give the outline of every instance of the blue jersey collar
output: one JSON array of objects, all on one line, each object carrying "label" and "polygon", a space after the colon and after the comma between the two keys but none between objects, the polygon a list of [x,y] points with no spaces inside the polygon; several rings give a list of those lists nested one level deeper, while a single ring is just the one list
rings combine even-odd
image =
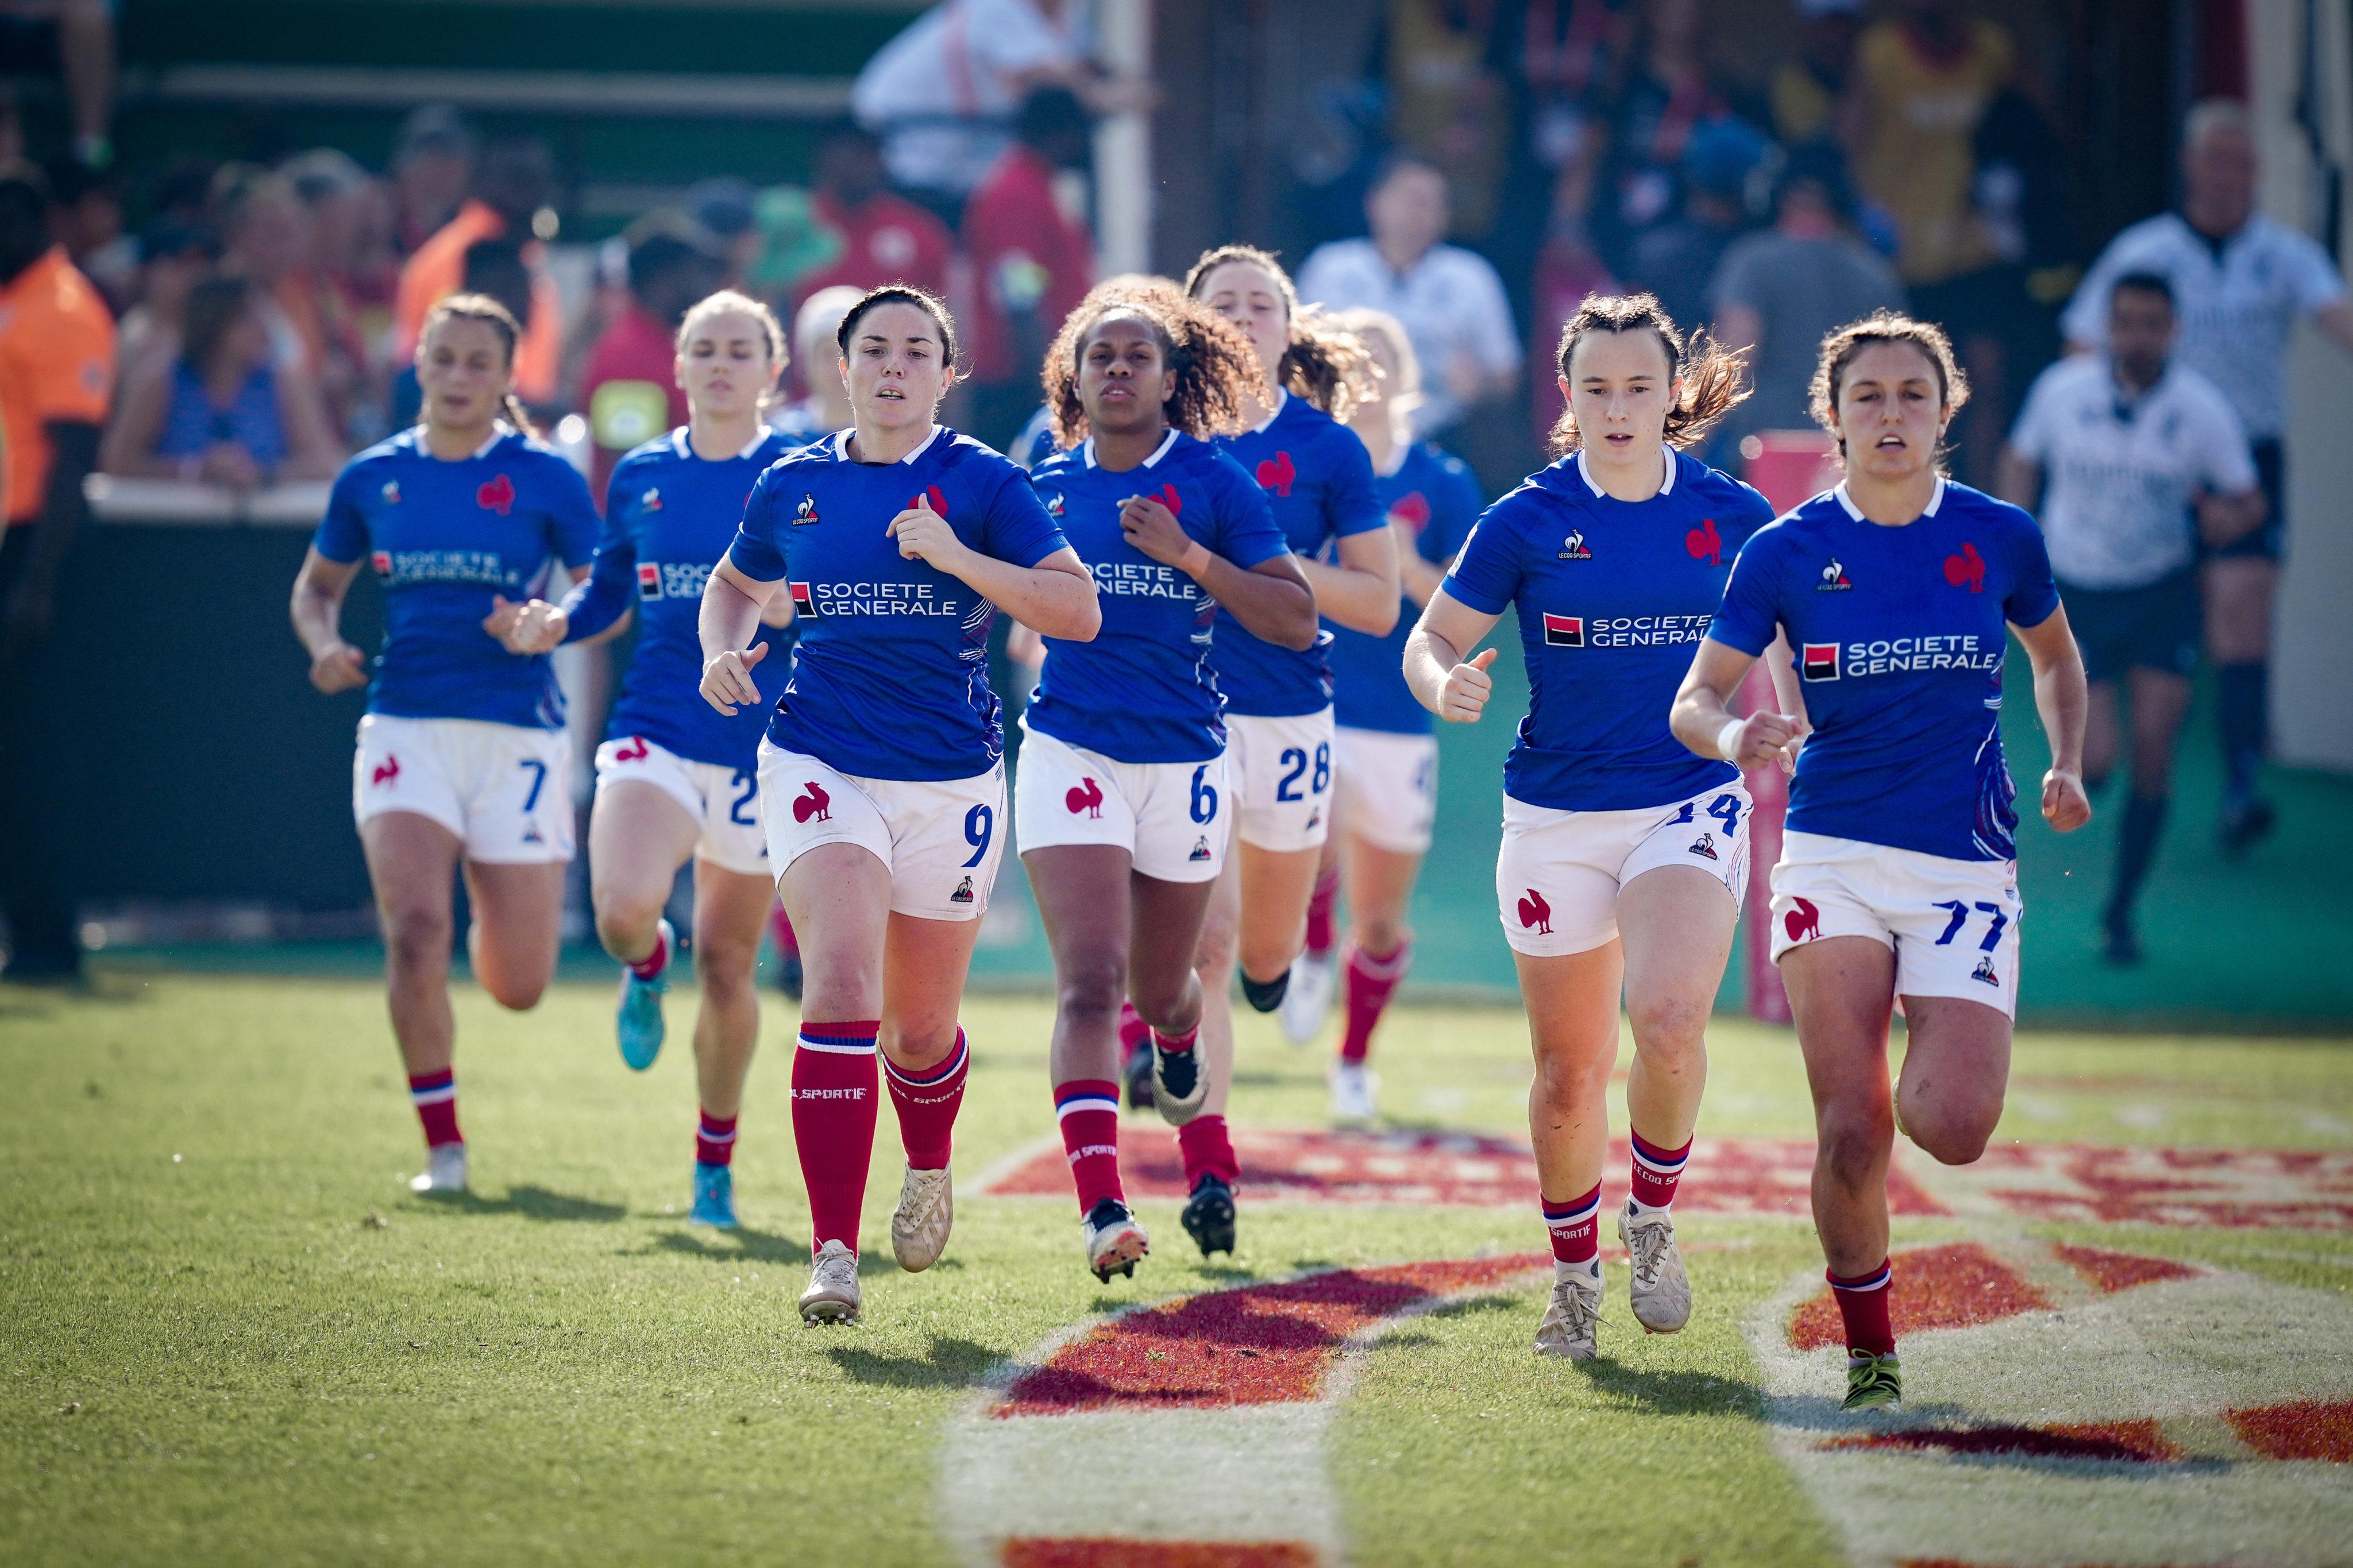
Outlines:
[{"label": "blue jersey collar", "polygon": [[[1172,426],[1166,434],[1163,442],[1142,462],[1141,467],[1147,469],[1155,468],[1168,453],[1177,442],[1180,432]],[[1089,468],[1096,468],[1093,439],[1091,436],[1080,447],[1084,466]]]},{"label": "blue jersey collar", "polygon": [[[1662,445],[1663,478],[1658,496],[1664,497],[1672,492],[1677,471],[1677,464],[1673,448]],[[1603,488],[1592,476],[1587,464],[1587,450],[1581,445],[1575,457],[1577,474],[1597,499],[1606,495]]]},{"label": "blue jersey collar", "polygon": [[[1832,495],[1852,520],[1858,521],[1868,521],[1852,499],[1843,479],[1832,491]],[[1921,516],[1926,519],[1936,516],[1946,493],[1947,480],[1940,473],[1936,478],[1932,494]]]}]

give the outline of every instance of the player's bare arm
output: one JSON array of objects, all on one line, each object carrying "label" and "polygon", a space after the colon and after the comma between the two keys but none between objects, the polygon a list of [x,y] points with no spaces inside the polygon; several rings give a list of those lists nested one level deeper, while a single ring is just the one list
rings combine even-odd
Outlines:
[{"label": "player's bare arm", "polygon": [[1067,547],[1027,568],[976,552],[957,538],[948,521],[920,498],[916,506],[897,514],[887,527],[903,558],[919,560],[961,580],[1018,621],[1049,637],[1070,641],[1090,641],[1100,628],[1101,617],[1093,580],[1075,552]]},{"label": "player's bare arm", "polygon": [[1283,555],[1246,570],[1187,535],[1165,504],[1149,497],[1130,497],[1122,507],[1121,524],[1124,538],[1152,560],[1185,572],[1252,635],[1280,647],[1301,651],[1313,647],[1317,634],[1317,601],[1296,556]]},{"label": "player's bare arm", "polygon": [[1347,628],[1375,636],[1385,636],[1392,629],[1401,610],[1398,552],[1392,531],[1385,527],[1341,538],[1336,543],[1336,564],[1307,560],[1301,563],[1321,615]]},{"label": "player's bare arm", "polygon": [[706,584],[697,626],[705,667],[699,689],[706,701],[722,713],[733,716],[743,704],[758,704],[764,700],[750,671],[769,655],[771,644],[750,645],[764,619],[781,579],[764,582],[748,576],[724,557],[715,566]]},{"label": "player's bare arm", "polygon": [[[1670,711],[1670,726],[1676,738],[1696,754],[1750,767],[1768,763],[1791,768],[1806,726],[1801,715],[1766,711],[1737,719],[1729,712],[1729,701],[1757,658],[1714,638],[1704,638]],[[1777,641],[1784,668],[1787,663],[1787,645]],[[1776,692],[1783,685],[1777,669]]]},{"label": "player's bare arm", "polygon": [[1486,637],[1500,617],[1470,608],[1441,589],[1432,595],[1418,625],[1409,637],[1404,656],[1404,676],[1417,699],[1434,714],[1450,722],[1478,722],[1493,689],[1489,670],[1499,650],[1491,647],[1465,662],[1461,655]]},{"label": "player's bare arm", "polygon": [[309,681],[322,693],[331,695],[366,685],[368,659],[363,651],[342,637],[339,618],[347,592],[359,569],[359,563],[329,561],[314,547],[309,550],[293,586],[290,612],[293,629],[311,660]]},{"label": "player's bare arm", "polygon": [[2088,822],[2093,812],[2082,779],[2083,749],[2088,706],[2088,690],[2081,653],[2062,606],[2036,626],[2010,626],[2027,652],[2032,667],[2036,706],[2052,749],[2052,764],[2043,777],[2041,806],[2045,818],[2056,832],[2070,832]]}]

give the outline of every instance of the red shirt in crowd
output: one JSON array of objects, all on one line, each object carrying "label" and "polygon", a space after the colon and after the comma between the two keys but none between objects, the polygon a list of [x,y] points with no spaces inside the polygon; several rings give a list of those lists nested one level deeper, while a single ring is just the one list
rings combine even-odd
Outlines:
[{"label": "red shirt in crowd", "polygon": [[877,193],[853,209],[843,207],[825,191],[813,193],[812,208],[818,220],[842,237],[843,253],[829,267],[795,280],[797,294],[803,299],[828,286],[845,285],[865,289],[893,282],[905,282],[944,298],[948,290],[953,239],[944,223],[925,208],[889,192]]},{"label": "red shirt in crowd", "polygon": [[675,384],[675,332],[633,300],[607,327],[591,350],[583,385],[592,437],[591,494],[601,512],[607,481],[619,458],[638,446],[687,422],[690,414],[684,392]]},{"label": "red shirt in crowd", "polygon": [[1035,372],[1035,366],[1016,365],[1009,314],[1024,303],[1032,302],[1049,340],[1094,281],[1094,254],[1088,226],[1066,216],[1054,198],[1054,166],[1034,150],[1018,144],[1000,156],[972,194],[965,212],[965,233],[980,298],[968,331],[973,380],[985,383],[1008,381]]}]

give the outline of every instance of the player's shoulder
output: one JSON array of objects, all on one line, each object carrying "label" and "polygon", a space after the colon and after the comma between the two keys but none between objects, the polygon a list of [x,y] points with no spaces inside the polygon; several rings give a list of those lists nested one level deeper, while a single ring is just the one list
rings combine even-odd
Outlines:
[{"label": "player's shoulder", "polygon": [[1765,564],[1822,546],[1829,531],[1848,516],[1834,490],[1826,490],[1780,513],[1752,535],[1741,551],[1741,559]]},{"label": "player's shoulder", "polygon": [[2227,395],[2215,382],[2198,370],[2177,360],[2168,365],[2165,374],[2164,388],[2168,397],[2200,418],[2237,425],[2237,415]]},{"label": "player's shoulder", "polygon": [[686,429],[682,426],[649,439],[627,452],[615,465],[614,474],[617,479],[624,472],[637,473],[674,465],[681,461],[685,455]]},{"label": "player's shoulder", "polygon": [[2258,211],[2248,219],[2247,233],[2263,250],[2284,255],[2298,262],[2314,260],[2328,261],[2328,253],[2326,247],[2303,230]]},{"label": "player's shoulder", "polygon": [[2199,243],[2179,214],[2168,211],[2158,214],[2130,225],[2118,232],[2110,241],[2105,253],[2106,258],[2129,263],[2164,259]]},{"label": "player's shoulder", "polygon": [[942,471],[954,472],[968,479],[983,482],[1001,482],[1006,477],[1025,472],[1010,458],[976,437],[943,426],[917,461],[936,464]]},{"label": "player's shoulder", "polygon": [[2039,539],[2042,531],[2032,516],[2024,509],[1956,480],[1946,479],[1938,507],[1939,516],[2002,532],[2030,534]]},{"label": "player's shoulder", "polygon": [[1467,485],[1476,489],[1478,482],[1475,473],[1464,460],[1434,442],[1423,441],[1409,447],[1407,460],[1446,483]]},{"label": "player's shoulder", "polygon": [[1560,482],[1565,472],[1570,482],[1582,483],[1574,471],[1574,456],[1535,473],[1487,507],[1479,522],[1482,532],[1491,529],[1524,533],[1536,529],[1558,526],[1583,511],[1573,488]]},{"label": "player's shoulder", "polygon": [[1705,507],[1722,509],[1736,516],[1744,516],[1760,524],[1772,519],[1774,509],[1762,494],[1744,481],[1708,464],[1683,450],[1673,454],[1677,468],[1676,487]]},{"label": "player's shoulder", "polygon": [[1087,470],[1082,448],[1075,447],[1067,450],[1056,449],[1038,461],[1029,471],[1033,485],[1056,485],[1068,486]]},{"label": "player's shoulder", "polygon": [[393,433],[352,456],[345,464],[342,473],[351,475],[416,461],[420,454],[421,426],[413,426]]},{"label": "player's shoulder", "polygon": [[486,455],[493,459],[512,464],[537,478],[554,479],[565,477],[579,480],[579,469],[542,437],[515,427],[503,428]]}]

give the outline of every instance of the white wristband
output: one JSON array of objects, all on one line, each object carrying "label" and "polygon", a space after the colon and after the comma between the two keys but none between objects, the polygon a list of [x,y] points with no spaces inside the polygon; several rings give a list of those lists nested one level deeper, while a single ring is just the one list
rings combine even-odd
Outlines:
[{"label": "white wristband", "polygon": [[1741,718],[1728,719],[1716,737],[1715,747],[1720,756],[1728,762],[1738,763],[1740,755],[1739,748],[1742,732],[1745,729],[1746,720]]}]

